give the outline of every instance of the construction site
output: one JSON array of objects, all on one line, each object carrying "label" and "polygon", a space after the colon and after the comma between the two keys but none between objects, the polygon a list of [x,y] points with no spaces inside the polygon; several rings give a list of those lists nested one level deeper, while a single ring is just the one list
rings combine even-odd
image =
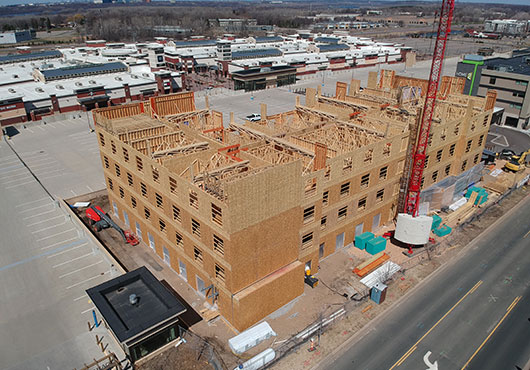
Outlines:
[{"label": "construction site", "polygon": [[[236,123],[232,115],[229,123],[223,122],[222,114],[209,109],[196,109],[193,92],[153,98],[149,101],[93,110],[110,205],[114,215],[205,299],[236,331],[243,331],[303,294],[310,275],[325,272],[321,260],[352,245],[358,236],[367,232],[378,233],[405,209],[407,184],[428,81],[396,75],[394,71],[370,72],[367,87],[361,89],[359,80],[337,84],[335,97],[323,97],[319,90],[307,89],[304,105],[298,96],[295,110],[268,116],[266,104],[261,106],[261,121]],[[490,91],[485,99],[463,95],[464,79],[443,76],[432,119],[421,185],[425,195],[419,208],[422,214],[431,213],[461,197],[461,191],[474,181],[468,175],[478,168],[496,99],[496,91]],[[455,187],[462,177],[466,183]]]}]

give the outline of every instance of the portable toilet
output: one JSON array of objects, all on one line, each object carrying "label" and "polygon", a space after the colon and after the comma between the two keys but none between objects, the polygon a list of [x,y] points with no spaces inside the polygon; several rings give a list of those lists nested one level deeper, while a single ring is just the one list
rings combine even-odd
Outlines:
[{"label": "portable toilet", "polygon": [[381,283],[377,283],[372,287],[371,292],[371,298],[375,303],[379,304],[383,303],[386,297],[387,286],[385,284]]}]

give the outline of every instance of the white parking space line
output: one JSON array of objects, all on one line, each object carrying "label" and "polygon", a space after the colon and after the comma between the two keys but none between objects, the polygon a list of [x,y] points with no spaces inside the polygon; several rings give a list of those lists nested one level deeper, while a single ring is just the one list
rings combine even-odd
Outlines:
[{"label": "white parking space line", "polygon": [[44,128],[40,127],[42,126],[37,126],[35,127],[41,130],[41,131],[45,131]]},{"label": "white parking space line", "polygon": [[38,157],[34,157],[26,159],[23,157],[27,163],[31,163],[45,161],[49,161],[53,160],[49,158],[52,158],[47,154],[43,154],[43,155]]},{"label": "white parking space line", "polygon": [[34,234],[48,230],[54,228],[61,226],[65,224],[66,224],[66,220],[62,221],[64,222],[54,225],[41,229],[33,231],[30,233]]},{"label": "white parking space line", "polygon": [[29,132],[33,134],[35,132],[30,129],[30,128],[26,128]]},{"label": "white parking space line", "polygon": [[[75,237],[55,243],[51,245],[46,246],[41,248],[41,250],[44,250],[49,249],[58,245],[72,241],[79,239],[76,237]],[[64,251],[48,256],[47,258],[50,258],[60,254],[64,252]],[[79,245],[82,246],[88,244],[88,242],[84,242],[86,243]],[[68,249],[66,250],[70,250],[72,249]]]},{"label": "white parking space line", "polygon": [[63,173],[65,171],[64,168],[59,168],[55,169],[38,169],[34,170],[34,174],[35,173],[40,175],[41,173],[43,174],[47,174],[52,173],[59,172]]},{"label": "white parking space line", "polygon": [[31,181],[25,182],[10,186],[4,188],[6,189],[10,189],[15,188],[20,186],[25,185],[32,183],[37,183],[37,181],[33,180]]},{"label": "white parking space line", "polygon": [[70,190],[74,196],[77,196],[77,194],[72,190]]},{"label": "white parking space line", "polygon": [[[21,165],[21,166],[17,168],[10,171],[8,171],[4,172],[0,171],[0,174],[3,175],[9,174],[14,172],[18,172],[22,170],[24,170],[25,172],[26,168],[25,167]],[[11,175],[7,176],[0,176],[0,178],[7,178],[11,176]]]},{"label": "white parking space line", "polygon": [[55,217],[49,218],[45,220],[40,221],[25,225],[28,227],[34,226],[42,223],[49,222],[49,221],[61,218],[64,218],[64,215],[60,215]]},{"label": "white parking space line", "polygon": [[33,169],[33,168],[37,168],[39,169],[42,167],[50,167],[55,166],[59,164],[59,162],[47,159],[46,160],[45,162],[34,163],[27,161],[26,160],[27,165]]},{"label": "white parking space line", "polygon": [[95,309],[95,308],[93,305],[92,307],[86,310],[81,312],[81,314],[85,314]]},{"label": "white parking space line", "polygon": [[36,200],[26,202],[22,203],[19,204],[15,206],[16,208],[25,206],[31,204],[39,202],[45,200],[49,200],[49,198],[47,197],[45,198],[44,198]]},{"label": "white parking space line", "polygon": [[13,165],[17,163],[19,163],[19,162],[18,158],[12,158],[11,160],[3,162],[0,163],[3,166],[1,167],[5,166],[8,166]]},{"label": "white parking space line", "polygon": [[35,215],[24,217],[23,220],[26,220],[31,218],[36,217],[47,214],[57,211],[54,209],[50,210],[46,212],[43,212]]},{"label": "white parking space line", "polygon": [[65,277],[81,271],[86,269],[97,265],[103,262],[103,260],[101,260],[97,262],[83,267],[70,272],[64,274],[59,276],[59,278],[63,278]]},{"label": "white parking space line", "polygon": [[29,209],[27,209],[19,211],[19,213],[30,212],[35,210],[41,208],[52,205],[54,203],[47,203],[47,204],[36,206]]},{"label": "white parking space line", "polygon": [[82,136],[87,135],[87,132],[79,132],[71,134],[70,134],[67,136],[74,138],[78,136]]},{"label": "white parking space line", "polygon": [[56,177],[63,176],[64,176],[64,174],[68,171],[63,171],[63,172],[58,174],[47,176],[39,176],[40,181],[41,180],[44,180]]},{"label": "white parking space line", "polygon": [[90,192],[93,192],[92,188],[88,185],[86,185],[86,186]]},{"label": "white parking space line", "polygon": [[109,272],[105,272],[101,274],[99,274],[90,278],[77,283],[66,287],[67,290],[75,287],[85,283],[103,276],[104,275],[108,273]]},{"label": "white parking space line", "polygon": [[[5,179],[12,179],[18,177],[27,176],[31,175],[27,172],[23,172],[21,173],[5,177]],[[4,179],[3,177],[2,179]]]},{"label": "white parking space line", "polygon": [[81,296],[74,299],[73,301],[78,301],[84,298],[88,298],[88,295],[85,294]]},{"label": "white parking space line", "polygon": [[67,264],[81,259],[95,254],[92,252],[91,252],[84,255],[71,259],[53,266],[51,267],[54,268],[55,268],[63,266]]},{"label": "white parking space line", "polygon": [[52,238],[57,236],[60,235],[70,232],[75,230],[75,228],[71,228],[71,229],[66,230],[59,233],[57,233],[53,235],[47,236],[36,240],[36,241],[40,241]]},{"label": "white parking space line", "polygon": [[11,159],[16,158],[17,158],[16,155],[8,155],[10,156],[6,156],[0,159],[0,163],[11,160]]},{"label": "white parking space line", "polygon": [[25,177],[19,178],[9,181],[2,182],[4,185],[12,183],[21,181],[26,180],[31,178],[31,175],[24,173]]}]

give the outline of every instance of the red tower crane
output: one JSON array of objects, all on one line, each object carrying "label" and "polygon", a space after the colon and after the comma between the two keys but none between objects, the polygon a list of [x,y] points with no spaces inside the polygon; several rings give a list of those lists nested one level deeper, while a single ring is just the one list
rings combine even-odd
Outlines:
[{"label": "red tower crane", "polygon": [[434,111],[443,62],[447,39],[450,32],[452,18],[455,0],[443,0],[439,24],[436,41],[434,49],[431,69],[426,98],[416,142],[413,153],[413,161],[405,201],[405,212],[413,216],[417,216],[418,212],[420,189],[421,191],[421,181],[423,174],[431,124]]}]

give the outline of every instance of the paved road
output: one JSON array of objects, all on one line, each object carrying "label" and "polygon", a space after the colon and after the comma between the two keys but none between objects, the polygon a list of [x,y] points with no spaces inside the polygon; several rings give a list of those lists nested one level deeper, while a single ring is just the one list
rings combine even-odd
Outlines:
[{"label": "paved road", "polygon": [[530,135],[526,133],[507,127],[492,125],[488,134],[487,139],[486,145],[489,147],[493,147],[493,150],[498,152],[504,149],[511,149],[518,153],[530,149]]},{"label": "paved road", "polygon": [[385,369],[426,369],[425,355],[431,351],[428,361],[437,363],[439,369],[461,369],[467,364],[466,369],[511,369],[522,368],[530,358],[530,323],[528,319],[530,308],[530,254],[527,249],[530,244],[530,197],[527,197],[522,205],[483,234],[455,263],[448,266],[413,293],[382,320],[376,323],[368,334],[359,342],[346,345],[337,355],[327,359],[320,365],[322,369],[380,370]]}]

